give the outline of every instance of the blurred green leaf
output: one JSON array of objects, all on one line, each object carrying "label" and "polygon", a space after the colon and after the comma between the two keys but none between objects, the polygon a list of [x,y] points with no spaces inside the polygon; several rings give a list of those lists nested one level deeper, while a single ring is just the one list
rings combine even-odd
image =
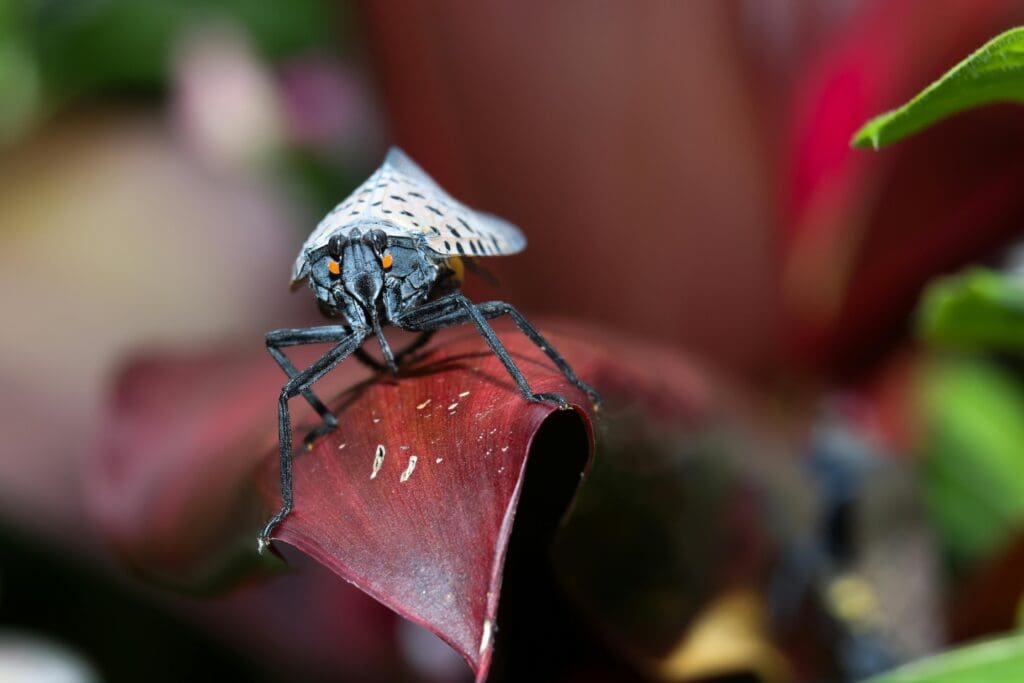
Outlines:
[{"label": "blurred green leaf", "polygon": [[936,281],[928,287],[923,299],[919,316],[919,333],[926,340],[935,344],[973,349],[1024,353],[1024,282],[1021,278],[978,268]]},{"label": "blurred green leaf", "polygon": [[1024,635],[1014,635],[965,646],[903,666],[893,671],[871,679],[869,683],[1017,683],[1024,679]]},{"label": "blurred green leaf", "polygon": [[901,140],[954,113],[984,104],[1006,101],[1024,102],[1024,26],[1008,31],[994,38],[926,88],[903,106],[870,119],[854,136],[850,144],[856,147],[879,147]]},{"label": "blurred green leaf", "polygon": [[81,2],[55,3],[31,2],[21,3],[32,9],[21,13],[26,17],[24,30],[40,65],[44,83],[58,100],[95,89],[108,88],[158,89],[165,82],[175,42],[184,31],[209,24],[237,26],[245,32],[261,55],[271,59],[302,50],[330,45],[340,27],[340,17],[325,0],[291,0],[287,3],[276,3],[259,0],[89,0]]},{"label": "blurred green leaf", "polygon": [[983,361],[942,361],[927,370],[920,385],[919,404],[923,408],[925,432],[922,480],[927,501],[940,534],[953,559],[960,562],[975,561],[998,549],[1001,544],[1024,528],[1024,426],[1024,389],[1007,373]]},{"label": "blurred green leaf", "polygon": [[0,109],[0,145],[15,138],[26,129],[39,109],[39,82],[37,66],[29,52],[21,42],[14,37],[6,39],[0,34],[0,101],[3,105]]}]

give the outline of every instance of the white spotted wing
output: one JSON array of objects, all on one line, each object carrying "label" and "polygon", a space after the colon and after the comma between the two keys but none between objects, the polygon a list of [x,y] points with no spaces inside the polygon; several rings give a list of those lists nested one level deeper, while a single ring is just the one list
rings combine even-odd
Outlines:
[{"label": "white spotted wing", "polygon": [[425,247],[439,255],[491,256],[512,254],[521,251],[526,245],[525,237],[516,226],[495,216],[474,210],[455,200],[400,149],[392,148],[379,169],[347,198],[334,208],[316,227],[304,244],[293,268],[293,280],[299,280],[308,274],[307,253],[326,245],[334,234],[340,232],[344,234],[353,228],[368,229],[377,228],[389,235],[418,238]]}]

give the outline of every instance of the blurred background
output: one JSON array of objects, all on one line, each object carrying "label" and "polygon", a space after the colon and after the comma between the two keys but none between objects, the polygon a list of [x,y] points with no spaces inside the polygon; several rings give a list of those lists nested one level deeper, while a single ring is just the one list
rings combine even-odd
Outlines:
[{"label": "blurred background", "polygon": [[[782,537],[759,600],[784,624],[722,670],[675,662],[624,668],[641,679],[696,680],[737,671],[753,680],[851,680],[968,639],[1014,629],[1024,602],[1024,389],[1020,349],[947,349],[914,333],[928,283],[978,265],[1019,280],[1024,212],[1024,110],[1002,105],[964,114],[879,154],[848,148],[849,137],[866,119],[904,101],[991,36],[1024,21],[1024,5],[1002,0],[749,0],[633,3],[383,2],[216,0],[0,0],[0,670],[0,680],[202,680],[228,676],[252,680],[465,680],[465,665],[423,631],[395,620],[315,566],[305,566],[302,581],[249,585],[210,599],[185,600],[132,581],[110,556],[86,508],[81,479],[114,377],[132,353],[217,347],[259,350],[265,330],[318,320],[311,297],[288,292],[290,262],[313,224],[378,166],[389,144],[399,144],[454,196],[520,224],[531,243],[523,256],[494,261],[501,296],[532,315],[565,317],[659,344],[713,367],[744,397],[732,407],[752,429],[737,477],[774,495],[774,482],[755,461],[768,440],[815,504],[809,532]],[[819,649],[799,636],[817,623],[784,587],[817,595],[831,633]],[[272,607],[305,618],[282,648],[255,616]],[[327,625],[342,612],[359,624],[339,651]],[[677,533],[680,556],[702,542]],[[496,296],[484,283],[470,283],[469,294]]]}]

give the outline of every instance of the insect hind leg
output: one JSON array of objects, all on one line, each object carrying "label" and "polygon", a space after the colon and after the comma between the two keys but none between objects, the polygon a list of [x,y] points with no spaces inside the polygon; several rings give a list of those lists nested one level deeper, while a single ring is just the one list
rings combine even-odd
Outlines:
[{"label": "insect hind leg", "polygon": [[[434,330],[421,331],[417,337],[406,346],[394,354],[394,362],[399,365],[408,357],[420,349],[432,338],[436,331]],[[354,352],[354,357],[365,365],[379,372],[383,372],[387,370],[387,366],[371,356],[361,347]]]}]

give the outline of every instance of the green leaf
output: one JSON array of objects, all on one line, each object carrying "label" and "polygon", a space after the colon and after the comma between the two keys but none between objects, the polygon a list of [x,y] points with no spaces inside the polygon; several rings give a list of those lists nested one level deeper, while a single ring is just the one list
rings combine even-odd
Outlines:
[{"label": "green leaf", "polygon": [[870,680],[869,683],[1019,683],[1024,675],[1024,635],[1015,635],[986,641],[962,647],[912,663]]},{"label": "green leaf", "polygon": [[851,144],[855,147],[872,147],[876,149],[909,136],[954,113],[989,103],[1010,101],[1019,102],[1024,101],[1024,26],[1010,30],[994,38],[926,88],[903,106],[871,119],[854,135]]},{"label": "green leaf", "polygon": [[158,90],[163,87],[170,71],[171,55],[183,33],[205,25],[227,25],[243,30],[261,56],[271,59],[313,49],[330,47],[338,14],[326,0],[291,0],[287,3],[272,3],[254,0],[107,0],[103,2],[45,3],[27,14],[25,32],[34,48],[44,82],[59,100],[97,90]]},{"label": "green leaf", "polygon": [[962,564],[975,562],[987,556],[1024,529],[1024,445],[1024,388],[1010,375],[997,366],[980,360],[943,360],[929,367],[918,387],[917,402],[923,413],[924,434],[922,468],[922,482],[928,506],[944,545],[953,559]]},{"label": "green leaf", "polygon": [[927,288],[919,311],[918,330],[921,337],[927,341],[939,345],[979,350],[1024,353],[1024,279],[979,268],[935,281]]}]

